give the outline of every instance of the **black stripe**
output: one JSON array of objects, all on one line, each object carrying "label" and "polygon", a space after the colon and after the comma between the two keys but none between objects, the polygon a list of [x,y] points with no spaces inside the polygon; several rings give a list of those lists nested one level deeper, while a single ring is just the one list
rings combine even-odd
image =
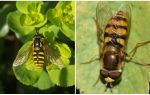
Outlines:
[{"label": "black stripe", "polygon": [[120,39],[126,40],[127,36],[128,35],[121,35],[114,33],[110,34],[106,32],[104,33],[104,37],[109,37],[114,38],[118,39],[116,38],[122,38]]},{"label": "black stripe", "polygon": [[120,29],[118,28],[122,29],[125,29],[127,32],[127,27],[125,26],[117,25],[113,25],[107,24],[106,28],[113,27],[115,29]]},{"label": "black stripe", "polygon": [[111,34],[109,34],[106,32],[105,31],[104,37],[110,37],[111,39],[112,40],[106,43],[108,45],[117,45],[121,47],[123,47],[123,45],[122,45],[116,41],[118,40],[116,39],[120,38],[124,40],[126,40],[127,36],[125,35],[119,35],[115,33]]},{"label": "black stripe", "polygon": [[123,47],[123,45],[117,42],[114,42],[110,41],[105,44],[107,45],[111,45],[111,46],[115,45],[116,46]]},{"label": "black stripe", "polygon": [[37,54],[33,54],[33,56],[40,56],[44,57],[44,54],[40,54],[36,53]]},{"label": "black stripe", "polygon": [[111,18],[118,21],[123,21],[127,22],[127,20],[128,19],[124,18],[118,16],[114,16],[116,17]]},{"label": "black stripe", "polygon": [[44,59],[40,58],[34,58],[34,61],[44,61]]}]

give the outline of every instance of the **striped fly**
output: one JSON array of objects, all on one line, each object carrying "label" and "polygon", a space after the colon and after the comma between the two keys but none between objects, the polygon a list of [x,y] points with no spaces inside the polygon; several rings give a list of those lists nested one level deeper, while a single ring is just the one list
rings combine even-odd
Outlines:
[{"label": "striped fly", "polygon": [[35,35],[33,41],[34,39],[33,44],[34,53],[33,51],[34,62],[37,67],[42,68],[44,64],[45,54],[44,53],[43,44],[44,46],[43,41],[43,37],[44,39],[43,35],[39,34],[37,34]]},{"label": "striped fly", "polygon": [[131,18],[130,13],[130,7],[125,4],[120,6],[113,14],[113,11],[107,7],[101,7],[104,6],[103,3],[99,3],[97,7],[96,15],[96,19],[95,19],[97,27],[98,45],[99,43],[100,49],[100,58],[102,62],[102,65],[100,71],[100,77],[99,77],[101,80],[106,86],[106,87],[111,88],[117,84],[121,81],[121,76],[124,63],[124,60],[126,56],[125,50],[126,50],[127,43],[130,30],[130,22]]},{"label": "striped fly", "polygon": [[33,36],[33,40],[31,44],[27,46],[21,54],[17,56],[14,62],[13,66],[17,66],[22,64],[26,62],[28,60],[30,55],[31,55],[32,58],[30,59],[34,62],[31,63],[34,63],[36,68],[41,69],[43,69],[46,65],[50,65],[51,63],[56,65],[57,66],[59,67],[57,68],[62,68],[64,67],[64,63],[62,61],[59,57],[59,56],[53,47],[55,46],[50,47],[46,42],[47,42],[46,38],[41,34],[38,32]]}]

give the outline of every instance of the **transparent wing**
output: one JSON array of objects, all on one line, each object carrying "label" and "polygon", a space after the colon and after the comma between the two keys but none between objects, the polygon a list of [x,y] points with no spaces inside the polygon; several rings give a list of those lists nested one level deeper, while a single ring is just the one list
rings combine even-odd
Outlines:
[{"label": "transparent wing", "polygon": [[64,63],[63,62],[60,58],[59,52],[55,50],[51,47],[49,47],[46,43],[44,46],[45,57],[46,59],[46,63],[50,63],[55,64],[59,69],[60,67],[60,69],[64,67]]},{"label": "transparent wing", "polygon": [[108,22],[113,15],[108,2],[104,2],[100,1],[97,5],[96,12],[96,17],[97,31],[97,38],[100,50],[100,53],[102,51],[103,43],[103,38],[104,30]]},{"label": "transparent wing", "polygon": [[[98,37],[98,40],[103,40],[103,36],[104,32],[105,29],[107,24],[110,23],[109,20],[110,22],[111,18],[115,17],[117,12],[119,11],[123,11],[124,15],[125,18],[126,16],[127,22],[128,27],[127,25],[127,27],[128,31],[127,31],[129,35],[130,30],[131,18],[131,8],[129,3],[125,2],[118,3],[116,2],[104,2],[100,1],[97,6],[96,13],[96,18],[98,29],[97,33]],[[100,46],[100,50],[103,46],[103,45],[101,42]],[[113,23],[117,23],[115,22],[113,22],[113,19],[111,22]],[[120,23],[119,21],[118,23]],[[117,29],[117,26],[116,27]]]},{"label": "transparent wing", "polygon": [[13,63],[14,68],[16,66],[18,66],[22,64],[29,58],[29,54],[33,53],[32,52],[32,43],[31,42],[26,44],[19,50],[19,51],[16,58]]},{"label": "transparent wing", "polygon": [[103,32],[108,22],[113,15],[109,2],[104,2],[100,1],[97,5],[96,12],[96,19],[98,23],[99,28],[103,31],[100,32]]}]

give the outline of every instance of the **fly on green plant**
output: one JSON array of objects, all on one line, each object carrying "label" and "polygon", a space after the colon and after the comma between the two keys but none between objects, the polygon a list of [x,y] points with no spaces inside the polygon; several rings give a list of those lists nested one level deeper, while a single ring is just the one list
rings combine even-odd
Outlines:
[{"label": "fly on green plant", "polygon": [[[69,66],[70,61],[69,59],[71,56],[71,52],[69,48],[66,44],[62,43],[58,43],[56,42],[48,44],[47,39],[41,34],[37,32],[34,36],[32,41],[27,42],[19,51],[15,60],[13,63],[13,70],[17,79],[24,84],[33,86],[36,84],[37,87],[41,89],[46,89],[56,84],[60,86],[68,86],[73,85],[73,80],[71,80],[71,84],[67,84],[63,81],[59,81],[61,80],[55,78],[59,76],[59,72],[63,71],[62,70],[70,68],[70,65]],[[43,81],[47,81],[51,82],[47,84],[44,84],[44,86],[41,86],[42,84],[38,82],[41,78],[42,78],[42,82]],[[64,75],[64,79],[65,81],[68,75],[65,77]],[[46,77],[48,78],[43,79],[42,77]],[[54,72],[55,74],[55,76],[51,76],[53,75]],[[42,75],[47,74],[44,76]],[[64,51],[65,53],[65,54],[63,53]],[[73,67],[73,66],[71,67],[72,69]],[[70,81],[70,78],[69,79]],[[48,86],[45,86],[46,85]]]},{"label": "fly on green plant", "polygon": [[[55,84],[59,86],[66,87],[74,85],[74,60],[71,58],[74,58],[73,54],[74,52],[71,48],[74,43],[73,39],[74,35],[73,26],[74,23],[68,24],[64,27],[62,24],[62,16],[63,11],[68,7],[65,6],[69,6],[72,10],[66,10],[65,13],[71,12],[72,16],[71,17],[75,15],[72,13],[73,9],[74,2],[16,2],[17,11],[16,9],[16,11],[9,14],[8,19],[8,23],[11,28],[13,32],[15,32],[17,38],[23,42],[24,42],[23,46],[20,48],[15,59],[13,63],[13,70],[16,78],[22,83],[26,85],[30,85],[38,88],[42,90],[47,89],[51,87]],[[67,41],[69,41],[72,40],[71,44],[68,45]],[[72,31],[70,32],[62,32],[63,30],[68,31]],[[70,15],[65,16],[67,19]],[[56,14],[60,12],[59,16]],[[38,29],[38,33],[36,30],[34,29]],[[71,29],[67,27],[72,27]],[[74,20],[73,17],[72,20]],[[52,5],[54,6],[49,6]]]},{"label": "fly on green plant", "polygon": [[29,56],[30,53],[32,53],[34,62],[36,68],[43,69],[44,66],[46,66],[45,62],[46,63],[53,63],[59,67],[59,68],[63,68],[64,67],[64,63],[60,60],[58,60],[57,56],[60,56],[55,54],[57,53],[54,53],[52,49],[50,48],[49,47],[45,42],[44,44],[44,37],[41,33],[40,35],[38,31],[35,36],[34,34],[33,41],[34,42],[30,44],[24,51],[25,52],[22,52],[20,56],[16,58],[13,65],[14,67],[20,65],[24,63]]}]

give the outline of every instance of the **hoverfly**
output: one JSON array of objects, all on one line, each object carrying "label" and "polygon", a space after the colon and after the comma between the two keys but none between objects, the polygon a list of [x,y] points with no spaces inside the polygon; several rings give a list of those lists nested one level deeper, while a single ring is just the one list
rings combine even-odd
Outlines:
[{"label": "hoverfly", "polygon": [[[119,83],[121,81],[121,77],[123,65],[124,64],[123,62],[126,56],[125,50],[127,45],[128,38],[130,30],[130,24],[131,18],[130,13],[131,15],[130,7],[125,4],[119,7],[119,9],[115,12],[113,14],[111,9],[104,8],[100,7],[102,6],[100,2],[97,7],[96,14],[96,19],[97,29],[97,34],[100,48],[100,59],[102,59],[102,67],[100,71],[100,78],[103,83],[106,84],[106,87],[111,88],[115,85]],[[104,19],[107,14],[108,19]],[[103,13],[104,12],[106,13]]]},{"label": "hoverfly", "polygon": [[126,49],[130,32],[131,16],[131,9],[129,4],[125,3],[120,6],[119,6],[117,10],[112,10],[106,2],[101,2],[99,3],[98,3],[96,11],[96,17],[95,21],[97,28],[97,39],[99,47],[99,58],[93,59],[87,62],[83,62],[85,63],[89,63],[93,61],[98,59],[102,61],[99,78],[98,79],[95,84],[101,79],[101,80],[106,86],[106,91],[107,89],[107,88],[111,88],[120,83],[121,81],[121,77],[125,59],[129,58],[130,61],[133,57],[138,47],[140,47],[149,43],[150,43],[150,41],[143,42],[141,43],[137,43],[135,47],[129,53],[126,53]]},{"label": "hoverfly", "polygon": [[43,69],[44,66],[49,65],[44,63],[52,63],[56,65],[60,68],[63,68],[64,67],[64,63],[59,58],[60,55],[56,53],[53,49],[54,48],[49,47],[48,44],[44,43],[46,42],[44,36],[38,32],[37,31],[35,35],[34,35],[32,43],[17,57],[16,58],[13,65],[14,67],[22,64],[27,60],[30,55],[31,54],[32,54],[32,58],[33,62],[35,65],[37,69]]},{"label": "hoverfly", "polygon": [[[100,71],[100,77],[99,77],[104,84],[105,84],[107,88],[111,88],[119,83],[120,83],[121,79],[122,71],[124,66],[124,62],[127,57],[128,57],[131,61],[134,55],[137,50],[137,48],[147,44],[150,43],[150,41],[140,42],[142,43],[137,43],[135,47],[129,53],[126,53],[126,49],[130,32],[131,18],[131,8],[129,4],[127,3],[122,4],[113,14],[113,10],[109,9],[111,8],[107,6],[104,7],[103,3],[99,3],[97,7],[96,14],[96,20],[97,29],[98,43],[100,47],[100,58],[102,61],[102,65]],[[106,15],[109,18],[107,19],[106,20]],[[141,64],[140,62],[139,64]]]}]

